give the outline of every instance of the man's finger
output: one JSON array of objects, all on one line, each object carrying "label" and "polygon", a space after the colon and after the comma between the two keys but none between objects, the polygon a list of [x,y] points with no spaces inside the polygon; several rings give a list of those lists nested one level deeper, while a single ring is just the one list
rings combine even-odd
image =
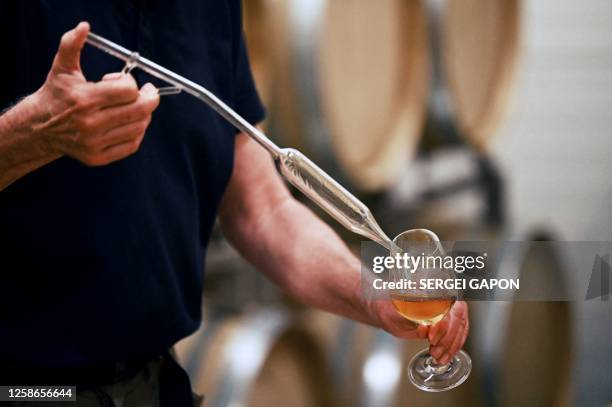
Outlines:
[{"label": "man's finger", "polygon": [[430,344],[434,345],[434,346],[438,344],[441,338],[446,334],[448,326],[448,321],[450,317],[450,312],[443,320],[435,324],[430,327],[428,337]]},{"label": "man's finger", "polygon": [[67,32],[62,36],[57,54],[54,59],[53,68],[57,70],[69,72],[81,70],[80,65],[80,59],[81,51],[85,43],[90,27],[87,22],[80,22],[74,29]]},{"label": "man's finger", "polygon": [[118,144],[109,147],[104,151],[104,155],[110,158],[112,162],[128,156],[134,154],[138,150],[143,139],[144,135],[128,142]]},{"label": "man's finger", "polygon": [[122,105],[105,108],[99,112],[98,121],[101,126],[105,125],[109,128],[120,126],[141,120],[151,114],[159,104],[159,96],[151,85],[151,88],[145,87],[141,90],[139,98],[136,102],[126,105]]},{"label": "man's finger", "polygon": [[428,335],[430,327],[426,325],[422,325],[418,324],[420,325],[417,328],[417,334],[420,339],[426,339]]},{"label": "man's finger", "polygon": [[462,322],[462,326],[460,331],[456,336],[454,340],[449,348],[447,352],[449,355],[453,355],[463,347],[467,334],[468,328],[467,323],[468,325],[467,320],[463,320]]},{"label": "man's finger", "polygon": [[121,72],[111,72],[113,73],[108,73],[104,75],[102,79],[103,81],[120,79],[122,76],[126,75],[125,73]]},{"label": "man's finger", "polygon": [[435,358],[438,363],[445,364],[449,362],[452,354],[453,356],[459,348],[458,346],[454,351],[453,346],[455,342],[460,343],[464,335],[464,329],[465,328],[461,327],[454,337],[453,342],[450,347],[445,344],[441,343],[436,346],[430,346],[430,354]]},{"label": "man's finger", "polygon": [[449,319],[447,321],[447,327],[446,331],[436,344],[436,345],[444,347],[448,351],[453,342],[460,331],[464,323],[465,319],[465,315],[460,313],[454,312],[451,310],[448,315]]},{"label": "man's finger", "polygon": [[133,76],[121,74],[121,76],[113,80],[104,80],[99,82],[86,84],[88,97],[92,99],[93,102],[106,108],[107,107],[122,105],[134,102],[139,97],[139,92],[137,84]]},{"label": "man's finger", "polygon": [[92,166],[99,166],[106,165],[119,160],[127,157],[135,153],[138,149],[142,140],[142,136],[141,138],[127,142],[111,146],[104,150],[103,153],[97,156],[93,159],[88,160],[86,163]]},{"label": "man's finger", "polygon": [[430,344],[429,352],[434,358],[437,362],[445,353],[445,349],[441,346],[431,346]]},{"label": "man's finger", "polygon": [[141,91],[140,97],[135,102],[106,108],[94,112],[88,117],[86,126],[90,130],[95,130],[107,133],[116,128],[128,125],[132,123],[141,122],[146,119],[150,118],[151,114],[159,104],[159,96],[154,91],[148,90],[146,91]]},{"label": "man's finger", "polygon": [[146,130],[149,120],[142,120],[140,121],[131,123],[118,127],[112,129],[102,136],[100,140],[103,145],[112,146],[135,140],[137,138],[142,136]]},{"label": "man's finger", "polygon": [[451,359],[463,345],[466,338],[466,327],[463,321],[458,331],[455,335],[453,341],[450,346],[446,347],[442,346],[438,346],[441,350],[441,355],[438,359],[439,363],[444,364],[449,363]]}]

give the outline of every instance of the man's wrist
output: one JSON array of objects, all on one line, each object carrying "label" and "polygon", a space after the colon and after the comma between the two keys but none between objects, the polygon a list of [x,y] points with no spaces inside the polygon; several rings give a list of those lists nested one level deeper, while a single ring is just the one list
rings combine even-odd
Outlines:
[{"label": "man's wrist", "polygon": [[43,131],[43,124],[50,119],[44,103],[39,93],[35,92],[22,100],[9,110],[0,116],[0,191],[16,180],[28,173],[60,157],[61,153],[53,149],[50,141],[51,137]]},{"label": "man's wrist", "polygon": [[[360,281],[359,281],[362,300],[367,314],[372,325],[373,325],[384,330],[386,325],[385,320],[386,314],[388,311],[385,306],[385,301],[382,301],[371,298],[367,298],[368,289],[364,289],[364,284],[369,285],[371,273],[364,273],[362,269],[364,267],[359,261],[359,266],[361,270]],[[363,279],[369,280],[364,282]],[[373,294],[371,297],[375,297]]]},{"label": "man's wrist", "polygon": [[20,130],[30,135],[29,140],[32,149],[32,153],[36,155],[35,159],[44,160],[46,159],[50,161],[59,158],[62,154],[54,144],[52,135],[47,132],[45,124],[47,124],[51,118],[50,107],[50,101],[42,86],[40,89],[23,99],[21,103],[15,108],[19,108],[19,112],[14,112],[18,114],[23,127]]},{"label": "man's wrist", "polygon": [[367,300],[367,305],[369,312],[370,317],[375,326],[382,329],[386,328],[385,318],[388,311],[385,306],[386,305],[384,301],[376,300]]}]

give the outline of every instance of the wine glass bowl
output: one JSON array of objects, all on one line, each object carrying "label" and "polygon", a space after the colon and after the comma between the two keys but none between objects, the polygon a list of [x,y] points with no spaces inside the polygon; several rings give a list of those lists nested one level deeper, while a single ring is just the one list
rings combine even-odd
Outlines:
[{"label": "wine glass bowl", "polygon": [[[403,232],[394,238],[391,255],[403,257],[405,261],[402,266],[389,268],[389,280],[398,284],[389,292],[392,303],[400,315],[415,323],[423,325],[432,325],[442,320],[452,307],[458,296],[457,290],[443,286],[432,289],[424,280],[443,280],[456,278],[454,270],[443,267],[444,249],[438,237],[432,232],[426,229],[414,229]],[[452,357],[450,362],[440,366],[429,353],[427,348],[413,356],[408,367],[409,380],[419,389],[430,392],[446,391],[458,386],[466,380],[471,370],[471,359],[464,351],[460,351]],[[408,256],[415,260],[407,262]]]},{"label": "wine glass bowl", "polygon": [[420,261],[418,265],[414,263],[408,267],[394,267],[389,270],[391,280],[395,282],[413,283],[413,287],[406,287],[390,290],[391,301],[398,312],[406,318],[416,323],[424,325],[432,325],[443,319],[457,297],[456,291],[447,289],[421,289],[421,281],[428,279],[441,279],[454,278],[454,273],[441,267],[435,267],[434,261],[429,261],[435,256],[444,257],[444,250],[437,236],[432,232],[426,229],[413,229],[402,233],[393,240],[394,244],[391,251],[391,256],[402,255],[407,255],[415,257]]}]

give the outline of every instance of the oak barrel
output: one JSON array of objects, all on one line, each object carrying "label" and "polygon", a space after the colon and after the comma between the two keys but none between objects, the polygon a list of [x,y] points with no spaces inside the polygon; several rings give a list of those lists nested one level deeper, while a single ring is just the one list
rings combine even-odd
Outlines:
[{"label": "oak barrel", "polygon": [[307,332],[292,325],[289,315],[282,311],[274,309],[263,309],[232,316],[214,316],[197,332],[177,344],[175,348],[179,362],[184,366],[190,377],[194,391],[205,396],[206,406],[287,406],[308,407],[329,406],[333,404],[324,362],[317,344]]}]

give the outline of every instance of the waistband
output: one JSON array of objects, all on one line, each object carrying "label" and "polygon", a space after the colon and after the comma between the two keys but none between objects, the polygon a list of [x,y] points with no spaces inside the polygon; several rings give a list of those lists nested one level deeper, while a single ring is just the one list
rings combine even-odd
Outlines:
[{"label": "waistband", "polygon": [[0,361],[0,385],[57,385],[87,387],[117,383],[132,378],[149,363],[156,359],[163,359],[167,355],[156,355],[136,358],[131,360],[96,363],[84,366],[56,368],[19,361]]}]

